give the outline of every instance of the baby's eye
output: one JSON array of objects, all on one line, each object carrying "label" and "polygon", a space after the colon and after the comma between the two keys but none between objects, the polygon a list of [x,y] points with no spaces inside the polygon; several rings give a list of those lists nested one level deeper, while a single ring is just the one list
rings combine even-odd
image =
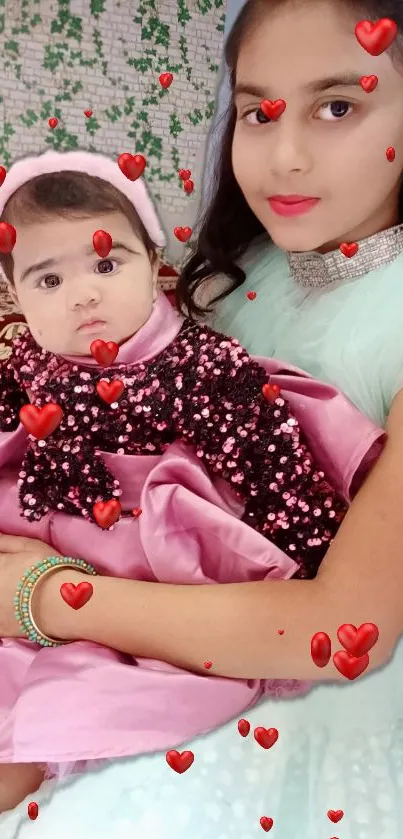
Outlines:
[{"label": "baby's eye", "polygon": [[57,275],[51,274],[47,275],[41,279],[39,285],[48,289],[55,288],[61,283],[61,278]]},{"label": "baby's eye", "polygon": [[99,273],[103,274],[112,272],[117,264],[116,260],[104,259],[98,262],[96,267]]}]

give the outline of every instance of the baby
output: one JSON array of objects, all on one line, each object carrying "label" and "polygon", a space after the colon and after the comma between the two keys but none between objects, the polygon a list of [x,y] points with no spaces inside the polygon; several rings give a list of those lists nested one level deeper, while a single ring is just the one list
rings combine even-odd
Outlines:
[{"label": "baby", "polygon": [[[10,359],[0,364],[0,531],[40,538],[64,556],[77,556],[93,564],[100,573],[153,581],[197,583],[314,577],[346,510],[353,483],[356,489],[376,452],[380,433],[335,390],[273,361],[252,359],[236,341],[178,314],[157,289],[159,255],[164,238],[143,181],[130,181],[113,160],[87,152],[48,153],[13,164],[0,191],[1,221],[17,232],[15,246],[0,259],[11,292],[26,318],[28,331],[15,342]],[[80,642],[80,660],[74,644],[51,650],[16,640],[0,647],[0,705],[5,723],[0,728],[0,764],[26,764],[26,788],[19,797],[32,788],[32,767],[45,766],[46,776],[59,776],[84,762],[167,748],[219,725],[257,701],[263,693],[278,692],[278,684],[203,677],[156,662],[127,660],[112,651]],[[165,698],[178,688],[178,672],[181,676],[181,702],[188,712],[151,735],[148,720],[158,689]],[[115,685],[115,708],[101,708],[111,684]],[[344,421],[353,430],[341,447],[337,432]],[[102,241],[112,238],[106,254],[97,253],[95,232]],[[299,693],[303,687],[293,682],[284,692]],[[66,731],[66,720],[74,721],[74,730]],[[95,722],[90,710],[97,705]]]}]

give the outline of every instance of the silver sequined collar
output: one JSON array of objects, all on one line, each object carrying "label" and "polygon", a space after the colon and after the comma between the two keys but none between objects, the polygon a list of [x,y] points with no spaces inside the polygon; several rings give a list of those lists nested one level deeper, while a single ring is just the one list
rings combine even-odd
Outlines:
[{"label": "silver sequined collar", "polygon": [[315,251],[309,252],[288,252],[287,257],[292,278],[301,286],[308,288],[322,288],[338,283],[354,279],[393,261],[403,252],[403,224],[396,226],[380,232],[359,242],[359,250],[352,258],[346,257],[339,249],[323,254]]}]

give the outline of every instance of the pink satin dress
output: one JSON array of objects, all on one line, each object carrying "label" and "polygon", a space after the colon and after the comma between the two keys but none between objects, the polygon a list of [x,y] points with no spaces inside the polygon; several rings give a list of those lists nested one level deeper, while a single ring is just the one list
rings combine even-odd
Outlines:
[{"label": "pink satin dress", "polygon": [[[195,674],[156,660],[137,659],[89,642],[79,642],[51,649],[20,640],[0,640],[0,762],[38,762],[52,767],[51,774],[62,775],[64,767],[171,748],[219,726],[254,705],[263,695],[294,696],[309,690],[309,683],[273,680],[238,680]],[[14,432],[0,433],[0,532],[37,538],[49,543],[58,554],[86,559],[102,574],[137,580],[184,584],[206,584],[291,578],[298,565],[269,541],[240,520],[245,508],[222,480],[212,480],[189,446],[174,442],[162,455],[132,456],[103,453],[107,467],[121,482],[123,515],[111,531],[104,531],[81,517],[49,512],[40,522],[29,523],[21,517],[17,489],[18,472],[26,443],[26,433],[21,424]],[[318,382],[280,362],[259,358],[274,384],[278,384],[306,434],[310,448],[331,484],[346,498],[379,453],[384,433],[355,409],[335,388]],[[145,361],[167,346],[180,328],[181,321],[164,298],[160,298],[148,324],[121,348],[119,362]],[[130,512],[139,506],[143,513],[135,519]]]}]

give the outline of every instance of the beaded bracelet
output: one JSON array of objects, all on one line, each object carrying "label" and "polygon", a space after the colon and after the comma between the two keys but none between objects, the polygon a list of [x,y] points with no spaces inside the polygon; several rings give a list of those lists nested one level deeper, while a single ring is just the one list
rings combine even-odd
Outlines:
[{"label": "beaded bracelet", "polygon": [[48,637],[38,628],[32,614],[32,598],[36,587],[43,578],[54,571],[64,567],[70,567],[90,575],[98,575],[93,566],[83,560],[60,556],[56,557],[49,557],[31,566],[24,574],[18,586],[14,600],[14,609],[16,620],[23,630],[28,640],[46,647],[56,647],[70,642]]}]

